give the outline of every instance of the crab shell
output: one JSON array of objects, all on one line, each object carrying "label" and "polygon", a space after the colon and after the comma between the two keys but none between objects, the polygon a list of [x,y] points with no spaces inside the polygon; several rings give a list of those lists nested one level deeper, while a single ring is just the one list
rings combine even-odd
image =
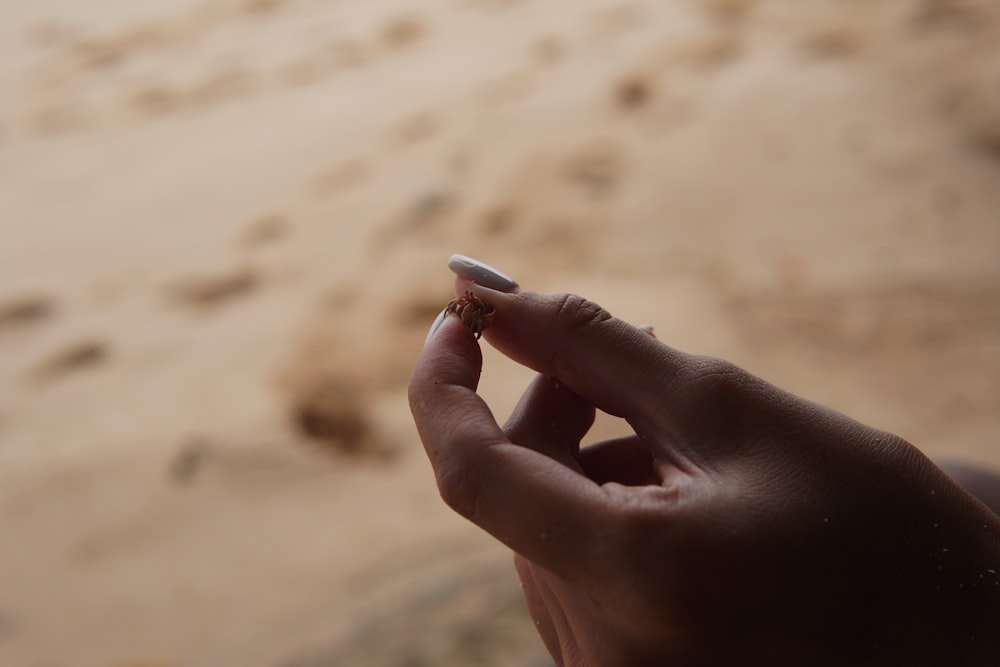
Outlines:
[{"label": "crab shell", "polygon": [[477,340],[481,337],[483,331],[492,324],[495,314],[495,309],[492,305],[482,301],[471,292],[467,291],[465,295],[452,300],[445,309],[445,313],[453,313],[474,333]]}]

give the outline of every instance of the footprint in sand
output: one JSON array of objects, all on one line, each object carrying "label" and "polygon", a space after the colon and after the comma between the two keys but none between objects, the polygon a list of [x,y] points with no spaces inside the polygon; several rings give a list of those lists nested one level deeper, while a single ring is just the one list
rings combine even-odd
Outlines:
[{"label": "footprint in sand", "polygon": [[31,295],[12,298],[5,302],[0,302],[0,329],[18,328],[44,321],[52,316],[55,311],[55,302],[51,298],[39,295]]},{"label": "footprint in sand", "polygon": [[534,72],[527,69],[519,69],[498,76],[480,85],[475,93],[476,100],[483,106],[491,106],[500,105],[516,101],[528,96],[534,91],[536,82]]},{"label": "footprint in sand", "polygon": [[195,436],[183,444],[169,461],[167,468],[168,478],[176,485],[186,485],[192,483],[200,471],[207,462],[211,452],[211,444],[206,440]]},{"label": "footprint in sand", "polygon": [[210,276],[183,279],[169,288],[170,296],[176,301],[182,304],[202,309],[214,308],[249,295],[260,286],[261,280],[257,272],[249,268],[239,268],[226,273]]},{"label": "footprint in sand", "polygon": [[454,192],[447,190],[429,190],[412,199],[404,216],[406,227],[412,230],[423,229],[436,226],[441,222],[443,217],[454,209],[457,203],[457,198]]},{"label": "footprint in sand", "polygon": [[943,28],[978,29],[989,23],[990,14],[987,3],[977,2],[973,0],[919,0],[915,5],[911,19],[912,25],[919,29],[930,28]]},{"label": "footprint in sand", "polygon": [[550,35],[539,38],[529,46],[529,53],[531,60],[540,65],[546,66],[555,65],[565,60],[569,53],[569,48],[564,41],[555,35]]},{"label": "footprint in sand", "polygon": [[358,378],[342,372],[328,369],[317,369],[314,362],[299,367],[292,374],[287,390],[287,413],[294,430],[309,443],[329,454],[342,458],[388,460],[397,453],[392,445],[379,439],[370,411],[370,390]]},{"label": "footprint in sand", "polygon": [[1000,161],[1000,86],[989,86],[984,82],[971,94],[967,97],[959,111],[960,122],[968,138],[974,146],[988,156]]},{"label": "footprint in sand", "polygon": [[89,39],[81,41],[75,44],[74,49],[78,64],[85,69],[105,69],[121,64],[129,57],[130,51],[127,40],[111,38],[103,39]]},{"label": "footprint in sand", "polygon": [[450,299],[448,294],[429,293],[424,289],[419,289],[408,293],[402,294],[389,310],[390,319],[401,327],[423,331],[437,316]]},{"label": "footprint in sand", "polygon": [[272,12],[276,10],[285,4],[285,0],[243,0],[242,5],[244,12],[252,14],[264,14]]},{"label": "footprint in sand", "polygon": [[210,105],[226,102],[245,97],[255,92],[257,82],[254,73],[244,68],[228,68],[210,74],[190,88],[180,101],[190,103],[202,105]]},{"label": "footprint in sand", "polygon": [[857,29],[841,25],[824,25],[815,29],[801,40],[802,51],[808,56],[818,59],[839,59],[857,55],[861,50],[861,37]]},{"label": "footprint in sand", "polygon": [[68,44],[77,37],[77,31],[69,25],[50,20],[46,20],[32,24],[22,33],[22,37],[26,43],[39,48],[52,48],[64,46]]},{"label": "footprint in sand", "polygon": [[332,72],[334,68],[327,58],[322,56],[304,56],[284,63],[277,68],[276,76],[282,86],[290,88],[296,88],[316,84],[327,78]]},{"label": "footprint in sand", "polygon": [[714,21],[721,24],[731,25],[744,22],[750,15],[755,8],[756,0],[701,0],[696,4]]},{"label": "footprint in sand", "polygon": [[429,111],[423,111],[411,115],[396,123],[389,131],[391,143],[395,146],[402,147],[431,138],[439,131],[444,124],[437,115]]},{"label": "footprint in sand", "polygon": [[430,189],[412,197],[405,207],[389,225],[379,231],[370,246],[376,256],[384,256],[390,249],[402,244],[420,242],[437,243],[441,241],[444,228],[459,204],[457,193],[447,189]]},{"label": "footprint in sand", "polygon": [[253,72],[240,68],[229,68],[212,73],[188,87],[184,87],[163,83],[152,83],[134,91],[127,98],[126,105],[143,116],[158,116],[182,111],[192,107],[217,105],[246,97],[257,91],[257,78]]},{"label": "footprint in sand", "polygon": [[594,198],[602,198],[613,194],[622,180],[625,160],[621,150],[611,142],[596,142],[581,150],[566,161],[563,173],[570,182],[582,188]]},{"label": "footprint in sand", "polygon": [[327,46],[326,50],[332,67],[357,67],[366,64],[369,60],[371,56],[371,49],[358,40],[348,39],[338,39]]},{"label": "footprint in sand", "polygon": [[677,65],[712,70],[734,63],[744,50],[744,37],[736,24],[725,24],[722,28],[693,36],[685,41],[679,42],[676,48],[671,50],[664,59],[663,65],[668,66]]},{"label": "footprint in sand", "polygon": [[390,48],[401,48],[413,45],[424,37],[426,30],[425,24],[419,17],[410,15],[403,15],[392,18],[383,25],[380,31],[379,40],[382,44]]},{"label": "footprint in sand", "polygon": [[485,236],[490,237],[502,237],[508,235],[513,229],[517,221],[518,212],[515,206],[511,204],[499,204],[488,209],[482,216],[480,222],[480,228]]},{"label": "footprint in sand", "polygon": [[87,129],[93,120],[91,115],[83,107],[76,105],[61,105],[38,109],[28,114],[26,120],[26,124],[30,134],[37,137],[48,137],[79,132]]},{"label": "footprint in sand", "polygon": [[36,367],[33,375],[35,379],[46,381],[54,379],[61,376],[94,368],[104,364],[110,356],[110,348],[105,342],[97,340],[85,340],[70,345],[56,352]]},{"label": "footprint in sand", "polygon": [[481,8],[485,8],[499,10],[503,10],[512,8],[523,3],[526,0],[457,0],[456,4],[462,7]]},{"label": "footprint in sand", "polygon": [[625,3],[599,11],[590,18],[591,27],[590,32],[594,38],[600,41],[614,39],[641,26],[645,18],[643,7],[634,3]]},{"label": "footprint in sand", "polygon": [[613,98],[616,106],[622,110],[631,111],[638,109],[646,105],[653,98],[653,87],[648,77],[640,75],[629,75],[619,80],[614,87]]},{"label": "footprint in sand", "polygon": [[161,115],[179,110],[183,103],[183,97],[180,92],[164,84],[150,84],[130,94],[127,105],[142,115],[149,116]]},{"label": "footprint in sand", "polygon": [[272,244],[287,235],[290,227],[288,220],[276,213],[259,217],[252,221],[241,237],[241,241],[245,246],[256,247]]},{"label": "footprint in sand", "polygon": [[343,378],[331,376],[312,379],[308,384],[295,392],[291,402],[291,418],[300,433],[331,450],[351,454],[358,454],[363,451],[371,426],[365,411],[364,402],[355,383]]},{"label": "footprint in sand", "polygon": [[357,158],[325,169],[313,177],[314,187],[317,192],[322,195],[334,194],[343,190],[363,184],[369,175],[370,167],[363,159]]}]

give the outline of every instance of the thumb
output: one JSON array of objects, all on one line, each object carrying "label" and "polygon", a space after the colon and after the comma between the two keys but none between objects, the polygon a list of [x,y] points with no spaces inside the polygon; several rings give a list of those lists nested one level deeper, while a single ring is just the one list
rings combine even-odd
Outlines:
[{"label": "thumb", "polygon": [[455,288],[472,292],[496,308],[493,324],[483,335],[491,345],[512,359],[546,376],[557,378],[587,402],[611,414],[627,419],[640,435],[678,437],[670,425],[687,407],[690,391],[705,373],[703,358],[681,352],[664,344],[643,330],[613,316],[596,303],[572,294],[545,295],[527,291],[515,293],[499,292],[460,278]]}]

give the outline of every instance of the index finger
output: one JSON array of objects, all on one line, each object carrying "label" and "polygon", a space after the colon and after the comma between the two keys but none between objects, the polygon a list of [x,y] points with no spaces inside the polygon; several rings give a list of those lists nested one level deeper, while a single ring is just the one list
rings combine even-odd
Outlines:
[{"label": "index finger", "polygon": [[[639,433],[652,434],[675,415],[686,411],[689,390],[698,373],[698,358],[668,346],[643,330],[613,316],[594,302],[572,294],[545,295],[527,291],[513,293],[499,292],[460,278],[456,282],[456,291],[471,291],[495,307],[495,323],[483,334],[489,343],[512,359],[545,375],[558,378],[584,399],[606,412],[627,419]],[[676,439],[679,433],[667,434]]]},{"label": "index finger", "polygon": [[602,543],[597,534],[610,521],[612,508],[606,493],[594,482],[537,451],[514,444],[504,434],[488,407],[476,393],[482,361],[480,349],[471,332],[455,317],[448,317],[428,341],[418,360],[409,385],[409,401],[417,428],[435,473],[441,495],[449,506],[525,557],[574,581],[593,577],[587,573],[597,572],[593,550]]}]

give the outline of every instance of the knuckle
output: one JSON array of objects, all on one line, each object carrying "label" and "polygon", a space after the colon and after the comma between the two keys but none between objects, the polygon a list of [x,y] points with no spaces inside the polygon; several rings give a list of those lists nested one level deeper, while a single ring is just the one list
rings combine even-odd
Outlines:
[{"label": "knuckle", "polygon": [[750,373],[733,363],[723,359],[711,357],[701,357],[694,362],[691,374],[691,386],[700,402],[724,406],[739,401],[750,394],[756,385],[755,379]]},{"label": "knuckle", "polygon": [[479,493],[477,485],[472,482],[473,476],[469,474],[468,467],[464,462],[453,457],[449,457],[438,461],[436,476],[439,493],[442,499],[452,510],[474,522],[479,502]]},{"label": "knuckle", "polygon": [[639,489],[632,487],[626,487],[613,483],[603,486],[614,508],[614,520],[608,523],[610,533],[607,537],[607,542],[614,545],[624,553],[643,553],[659,542],[676,525],[668,518],[669,514],[663,510],[674,501],[664,496],[670,493],[659,487],[646,487]]},{"label": "knuckle", "polygon": [[557,327],[568,332],[578,331],[587,327],[607,321],[613,317],[603,307],[589,300],[574,294],[562,294],[557,296],[557,307],[554,318],[554,322]]}]

